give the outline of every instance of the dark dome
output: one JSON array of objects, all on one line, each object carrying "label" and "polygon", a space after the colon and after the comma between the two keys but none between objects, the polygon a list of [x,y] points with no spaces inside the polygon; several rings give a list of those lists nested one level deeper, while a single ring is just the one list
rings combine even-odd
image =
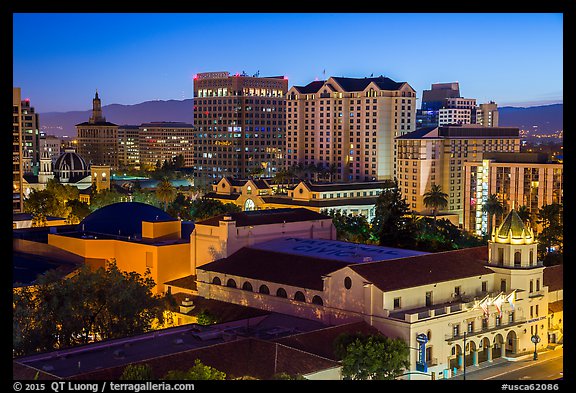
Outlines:
[{"label": "dark dome", "polygon": [[95,211],[83,219],[80,223],[78,228],[82,231],[93,232],[104,234],[141,237],[142,233],[142,221],[160,221],[175,220],[174,218],[162,210],[151,205],[138,202],[120,202],[105,206]]},{"label": "dark dome", "polygon": [[54,165],[54,174],[57,179],[63,182],[75,182],[84,178],[90,175],[90,170],[84,159],[73,150],[67,149],[59,156]]}]

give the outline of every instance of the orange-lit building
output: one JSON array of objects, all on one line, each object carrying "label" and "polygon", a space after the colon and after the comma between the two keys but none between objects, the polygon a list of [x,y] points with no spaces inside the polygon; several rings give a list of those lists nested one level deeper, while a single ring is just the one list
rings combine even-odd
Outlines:
[{"label": "orange-lit building", "polygon": [[132,271],[144,275],[148,269],[156,284],[155,293],[164,293],[164,283],[190,274],[190,249],[189,238],[193,224],[174,219],[162,210],[150,205],[136,202],[120,202],[99,209],[85,218],[77,227],[76,231],[48,235],[48,244],[85,258],[86,262],[95,267],[104,267],[108,260],[115,259],[119,269],[123,271]]}]

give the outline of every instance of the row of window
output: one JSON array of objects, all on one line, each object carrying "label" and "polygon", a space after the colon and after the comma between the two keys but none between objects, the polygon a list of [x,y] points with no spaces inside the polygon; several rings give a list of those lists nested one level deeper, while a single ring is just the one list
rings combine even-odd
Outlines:
[{"label": "row of window", "polygon": [[[296,291],[293,296],[293,300],[303,302],[307,302],[304,293],[300,291]],[[276,297],[284,298],[288,298],[287,291],[281,287],[276,290]],[[258,288],[258,293],[268,295],[270,295],[270,290],[268,286],[263,284]],[[242,285],[241,289],[250,292],[254,292],[252,284],[247,281]],[[316,295],[311,299],[311,303],[322,306],[323,305],[323,301],[321,297]],[[237,288],[236,281],[231,278],[226,281],[226,286],[232,288]],[[223,285],[219,277],[214,277],[211,284],[218,285]]]}]

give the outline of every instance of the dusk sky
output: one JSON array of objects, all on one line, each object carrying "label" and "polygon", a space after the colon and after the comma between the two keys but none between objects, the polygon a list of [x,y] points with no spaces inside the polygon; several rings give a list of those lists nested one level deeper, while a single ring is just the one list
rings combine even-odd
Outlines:
[{"label": "dusk sky", "polygon": [[224,71],[271,76],[286,75],[290,85],[305,85],[314,80],[332,76],[363,77],[384,75],[398,82],[406,81],[417,91],[419,109],[422,91],[437,82],[459,82],[461,95],[481,103],[493,100],[500,106],[531,106],[563,102],[563,17],[561,13],[477,14],[400,14],[301,13],[253,14],[54,14],[13,14],[13,86],[22,88],[22,96],[30,99],[37,112],[90,110],[94,93],[97,88],[103,104],[134,104],[152,100],[187,99],[193,97],[193,75],[201,72]]}]

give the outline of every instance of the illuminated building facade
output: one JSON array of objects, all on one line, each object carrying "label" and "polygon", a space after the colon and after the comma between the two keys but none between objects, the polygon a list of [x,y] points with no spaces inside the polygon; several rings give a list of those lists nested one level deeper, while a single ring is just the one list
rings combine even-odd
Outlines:
[{"label": "illuminated building facade", "polygon": [[25,99],[21,101],[22,127],[22,156],[23,172],[38,174],[40,162],[40,147],[39,116],[31,105],[29,99]]},{"label": "illuminated building facade", "polygon": [[12,141],[13,151],[12,157],[13,159],[12,169],[13,191],[13,197],[12,201],[13,209],[13,213],[23,213],[23,173],[22,142],[23,138],[22,133],[22,122],[21,99],[21,89],[18,87],[13,87],[13,137]]},{"label": "illuminated building facade", "polygon": [[306,166],[312,165],[335,168],[334,180],[348,182],[392,179],[395,174],[395,149],[394,138],[415,130],[416,96],[415,90],[406,82],[396,82],[388,78],[382,76],[374,78],[354,78],[332,77],[324,81],[314,81],[305,86],[292,86],[287,95],[287,113],[286,162],[287,166],[302,164]]},{"label": "illuminated building facade", "polygon": [[101,102],[97,91],[93,103],[93,110],[88,122],[81,123],[76,125],[77,135],[77,152],[91,165],[108,165],[117,170],[119,164],[118,157],[118,126],[113,123],[107,122],[102,112]]},{"label": "illuminated building facade", "polygon": [[45,135],[41,133],[40,138],[40,151],[41,159],[45,155],[54,163],[60,155],[61,151],[61,139],[53,135]]},{"label": "illuminated building facade", "polygon": [[484,127],[477,125],[467,125],[457,126],[448,126],[423,128],[397,138],[397,160],[398,172],[397,177],[399,186],[410,208],[420,213],[428,210],[423,203],[424,194],[435,184],[440,185],[442,191],[448,194],[448,205],[444,212],[450,212],[459,215],[459,223],[463,222],[465,178],[464,173],[464,162],[481,160],[483,152],[519,152],[520,148],[519,129],[510,127]]},{"label": "illuminated building facade", "polygon": [[165,292],[164,283],[190,274],[190,246],[189,242],[192,225],[173,218],[160,209],[146,204],[135,202],[120,202],[103,207],[92,213],[79,223],[76,230],[48,235],[48,244],[58,248],[83,257],[93,268],[104,267],[108,260],[114,259],[119,269],[126,272],[136,272],[144,276],[148,269],[156,284],[153,292],[159,294]]},{"label": "illuminated building facade", "polygon": [[138,146],[140,165],[149,168],[154,168],[159,161],[161,165],[165,161],[172,162],[174,158],[181,154],[184,158],[184,167],[191,168],[194,161],[193,150],[194,128],[191,124],[175,122],[153,122],[149,123],[144,123],[139,126]]},{"label": "illuminated building facade", "polygon": [[[389,337],[403,339],[409,346],[420,350],[410,352],[410,370],[434,374],[435,379],[451,378],[454,369],[461,374],[465,361],[467,366],[477,365],[502,357],[514,357],[534,353],[531,337],[537,334],[541,339],[537,350],[545,349],[553,338],[548,333],[549,326],[554,326],[554,343],[561,339],[561,288],[554,288],[554,298],[548,299],[549,284],[553,286],[551,276],[562,276],[561,270],[545,275],[546,268],[536,258],[536,245],[532,231],[525,227],[516,212],[512,211],[494,232],[487,246],[431,254],[374,246],[358,245],[330,240],[297,238],[288,236],[244,247],[234,254],[197,267],[197,287],[199,296],[321,321],[335,325],[362,320]],[[413,374],[405,378],[426,380],[430,376]],[[549,304],[554,304],[556,320],[549,313]]]},{"label": "illuminated building facade", "polygon": [[[563,164],[548,162],[547,154],[531,153],[484,153],[482,161],[464,163],[464,228],[480,235],[486,234],[488,226],[488,218],[487,213],[482,211],[483,204],[491,194],[496,194],[504,209],[504,215],[514,208],[518,209],[521,206],[525,205],[534,216],[542,206],[554,203],[563,204]],[[493,217],[498,225],[500,217]]]},{"label": "illuminated building facade", "polygon": [[138,125],[122,125],[118,127],[118,158],[120,167],[140,167],[140,162],[139,139],[140,129]]},{"label": "illuminated building facade", "polygon": [[194,77],[194,124],[195,128],[194,151],[195,183],[207,185],[223,177],[247,178],[251,173],[262,171],[265,176],[273,176],[278,169],[284,166],[285,155],[285,97],[288,87],[288,79],[282,76],[274,77],[261,77],[236,74],[232,76],[227,72],[209,72],[199,74]]},{"label": "illuminated building facade", "polygon": [[490,101],[489,103],[485,103],[481,104],[476,110],[476,123],[488,127],[499,127],[499,114],[496,102]]},{"label": "illuminated building facade", "polygon": [[266,180],[243,180],[228,178],[224,178],[212,186],[213,191],[204,195],[206,198],[215,199],[225,203],[233,203],[241,207],[243,211],[283,208],[297,208],[302,207],[319,213],[323,211],[332,210],[338,211],[342,214],[363,215],[369,222],[375,217],[375,204],[378,196],[387,185],[386,182],[320,183],[314,184],[307,181],[302,181],[288,188],[286,194],[277,194],[278,185],[271,186]]}]

